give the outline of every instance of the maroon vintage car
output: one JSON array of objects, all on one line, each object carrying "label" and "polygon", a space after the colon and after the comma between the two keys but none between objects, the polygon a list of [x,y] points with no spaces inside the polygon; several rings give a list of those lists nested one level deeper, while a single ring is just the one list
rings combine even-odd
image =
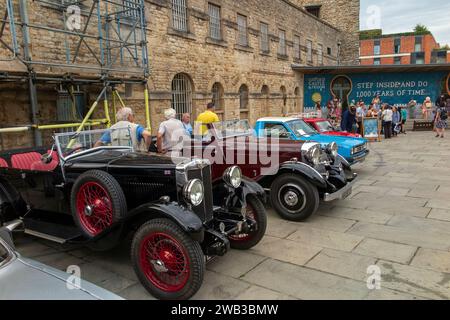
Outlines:
[{"label": "maroon vintage car", "polygon": [[351,133],[344,131],[342,131],[331,124],[328,120],[320,118],[304,118],[303,120],[310,125],[321,134],[335,136],[340,136],[349,137],[360,138],[363,137],[359,134]]},{"label": "maroon vintage car", "polygon": [[194,137],[189,143],[185,143],[183,149],[183,156],[207,159],[212,163],[213,180],[221,178],[225,170],[232,165],[240,166],[243,175],[258,182],[268,193],[273,207],[279,215],[286,219],[296,221],[303,221],[317,211],[320,200],[331,201],[348,197],[351,193],[357,174],[353,173],[348,162],[337,153],[338,147],[336,143],[332,143],[323,150],[319,143],[311,142],[305,143],[288,139],[266,138],[257,138],[247,120],[231,120],[210,125],[206,135]]}]

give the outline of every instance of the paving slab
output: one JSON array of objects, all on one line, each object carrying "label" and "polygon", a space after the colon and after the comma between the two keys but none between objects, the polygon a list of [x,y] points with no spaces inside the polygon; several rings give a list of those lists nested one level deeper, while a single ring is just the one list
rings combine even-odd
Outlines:
[{"label": "paving slab", "polygon": [[427,217],[427,218],[432,219],[446,221],[450,221],[450,210],[440,209],[432,209],[430,213]]},{"label": "paving slab", "polygon": [[355,221],[359,221],[372,223],[379,224],[385,224],[391,219],[393,215],[391,214],[382,213],[378,211],[367,210],[363,209],[355,209],[340,207],[335,207],[327,211],[322,211],[318,214],[333,217],[348,219]]},{"label": "paving slab", "polygon": [[377,264],[381,269],[381,286],[421,297],[432,299],[440,299],[445,300],[450,299],[450,274],[428,270],[380,260]]},{"label": "paving slab", "polygon": [[432,270],[444,272],[450,274],[450,252],[446,251],[435,250],[423,248],[420,248],[411,263],[411,265],[422,268]]},{"label": "paving slab", "polygon": [[387,224],[391,226],[399,227],[413,231],[424,232],[432,234],[435,233],[439,234],[440,233],[450,233],[450,222],[444,221],[439,221],[431,219],[415,217],[403,216],[394,216]]},{"label": "paving slab", "polygon": [[263,300],[296,300],[295,298],[285,294],[281,293],[265,288],[253,285],[247,289],[234,298],[234,299],[239,300],[249,301],[254,300],[255,297],[258,297],[258,299]]},{"label": "paving slab", "polygon": [[445,233],[429,233],[421,232],[419,236],[416,230],[412,231],[403,228],[388,226],[364,223],[360,222],[349,230],[348,233],[381,240],[391,241],[397,243],[405,244],[413,246],[444,250],[448,250],[450,246],[450,235]]},{"label": "paving slab", "polygon": [[400,263],[407,264],[411,261],[418,248],[414,246],[407,245],[390,242],[381,240],[366,238],[353,250],[353,252],[362,255]]},{"label": "paving slab", "polygon": [[251,285],[243,281],[217,273],[210,271],[205,272],[204,282],[198,293],[191,299],[196,300],[230,300],[234,299],[238,296],[246,291]]},{"label": "paving slab", "polygon": [[350,278],[355,280],[366,281],[367,277],[367,268],[375,264],[378,259],[376,258],[340,251],[329,249],[324,249],[310,261],[306,265],[306,267],[318,270],[348,278]]},{"label": "paving slab", "polygon": [[312,244],[316,246],[334,249],[344,251],[352,251],[363,239],[363,237],[355,235],[344,233],[340,233],[324,230],[307,227],[301,227],[294,233],[287,238],[290,240],[295,241],[304,244],[308,243]]},{"label": "paving slab", "polygon": [[264,260],[268,258],[260,255],[253,254],[247,251],[242,251],[232,250],[223,257],[219,257],[215,259],[207,264],[207,269],[230,277],[239,278],[255,267]]},{"label": "paving slab", "polygon": [[296,241],[282,239],[266,236],[262,240],[259,244],[250,250],[250,252],[263,256],[298,265],[303,265],[306,263],[321,251],[322,247],[317,246],[310,243],[309,242],[303,243]]},{"label": "paving slab", "polygon": [[362,299],[369,294],[366,284],[361,282],[337,276],[275,260],[270,259],[265,261],[256,268],[247,274],[243,279],[248,282],[268,288],[272,288],[277,291],[301,299],[336,300],[357,299]]}]

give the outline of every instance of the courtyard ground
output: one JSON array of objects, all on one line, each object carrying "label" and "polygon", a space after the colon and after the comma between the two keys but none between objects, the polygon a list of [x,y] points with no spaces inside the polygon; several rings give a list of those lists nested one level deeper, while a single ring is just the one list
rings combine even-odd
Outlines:
[{"label": "courtyard ground", "polygon": [[[354,167],[360,178],[350,199],[321,205],[319,212],[305,223],[284,222],[270,209],[267,234],[258,246],[247,252],[234,251],[208,264],[203,286],[194,299],[410,299],[450,299],[450,138],[438,139],[431,133],[413,133],[387,141],[370,144],[371,154],[366,162]],[[139,283],[132,268],[129,257],[129,242],[113,251],[99,254],[83,248],[63,248],[51,243],[26,236],[17,238],[18,251],[28,257],[63,270],[72,265],[80,265],[83,278],[129,299],[153,299]],[[380,290],[369,290],[367,286],[368,267],[377,265],[381,271]]]}]

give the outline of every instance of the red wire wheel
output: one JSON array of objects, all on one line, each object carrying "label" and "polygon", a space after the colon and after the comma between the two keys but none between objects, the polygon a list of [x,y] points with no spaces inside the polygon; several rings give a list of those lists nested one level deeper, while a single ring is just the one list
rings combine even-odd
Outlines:
[{"label": "red wire wheel", "polygon": [[79,188],[76,199],[76,207],[79,220],[85,230],[93,236],[97,235],[112,225],[113,221],[113,210],[111,198],[109,194],[103,186],[96,182],[87,182]]},{"label": "red wire wheel", "polygon": [[108,173],[100,170],[92,170],[84,173],[78,177],[73,186],[71,192],[71,205],[72,215],[75,222],[84,236],[89,239],[97,237],[107,229],[120,220],[127,214],[127,205],[125,197],[120,185],[115,178]]},{"label": "red wire wheel", "polygon": [[204,254],[200,245],[197,241],[193,240],[190,235],[180,228],[179,225],[168,219],[151,219],[143,224],[137,231],[133,238],[131,250],[131,258],[134,269],[141,283],[153,296],[159,299],[170,300],[185,300],[191,297],[198,291],[202,284],[205,270],[205,259]]},{"label": "red wire wheel", "polygon": [[264,206],[260,200],[254,195],[250,195],[247,197],[247,201],[246,214],[247,220],[249,220],[256,224],[253,231],[249,233],[238,234],[229,236],[230,246],[235,249],[242,250],[247,250],[253,247],[259,243],[264,236],[267,226],[267,215],[266,210]]},{"label": "red wire wheel", "polygon": [[143,272],[148,279],[154,286],[163,291],[170,293],[177,292],[184,288],[188,281],[190,273],[190,262],[187,253],[180,243],[176,239],[169,235],[164,233],[154,233],[147,236],[142,242],[140,246],[140,264]]}]

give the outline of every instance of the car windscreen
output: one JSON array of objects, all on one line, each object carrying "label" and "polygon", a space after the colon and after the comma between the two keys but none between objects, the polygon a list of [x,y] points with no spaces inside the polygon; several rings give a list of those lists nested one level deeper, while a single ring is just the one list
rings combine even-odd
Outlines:
[{"label": "car windscreen", "polygon": [[334,128],[329,121],[317,121],[319,122],[315,122],[317,127],[318,128],[320,132],[325,132],[332,131],[336,130]]},{"label": "car windscreen", "polygon": [[287,123],[290,128],[295,134],[297,137],[301,137],[307,135],[312,135],[317,134],[317,131],[310,126],[305,122],[302,120],[294,120]]},{"label": "car windscreen", "polygon": [[71,155],[98,147],[107,146],[130,148],[132,147],[131,128],[120,128],[118,129],[111,129],[93,130],[69,133],[57,134],[55,138],[62,157],[65,158]]},{"label": "car windscreen", "polygon": [[212,129],[217,137],[222,139],[223,138],[241,136],[249,135],[253,135],[253,130],[249,124],[248,120],[231,120],[225,121],[215,123],[212,125]]}]

